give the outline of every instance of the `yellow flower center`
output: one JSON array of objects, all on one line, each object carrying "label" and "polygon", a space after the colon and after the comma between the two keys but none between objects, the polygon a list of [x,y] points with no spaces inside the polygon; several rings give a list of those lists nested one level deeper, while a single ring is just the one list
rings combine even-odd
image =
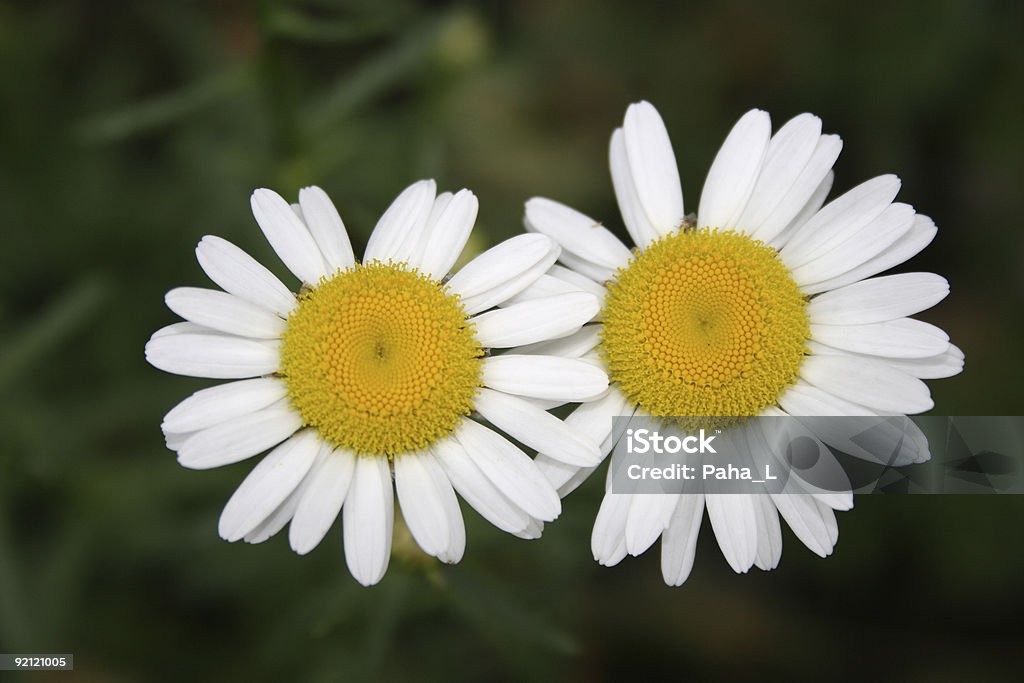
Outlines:
[{"label": "yellow flower center", "polygon": [[735,232],[704,229],[679,231],[652,243],[616,274],[606,298],[601,352],[608,365],[610,375],[631,402],[656,416],[713,417],[753,416],[772,404],[797,377],[809,335],[805,298],[772,247]]},{"label": "yellow flower center", "polygon": [[292,404],[328,443],[362,454],[390,456],[423,448],[452,432],[473,407],[473,397],[481,384],[482,352],[459,299],[437,281],[399,264],[374,263],[366,266],[358,265],[325,279],[299,297],[299,303],[290,316],[281,347],[281,366]]}]

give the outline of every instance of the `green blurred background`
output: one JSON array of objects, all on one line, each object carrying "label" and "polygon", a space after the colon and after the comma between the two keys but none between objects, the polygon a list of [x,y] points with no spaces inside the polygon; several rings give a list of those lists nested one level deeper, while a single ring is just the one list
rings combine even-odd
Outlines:
[{"label": "green blurred background", "polygon": [[[216,534],[218,512],[252,463],[210,472],[187,472],[163,446],[158,424],[170,406],[207,382],[166,375],[144,364],[142,347],[151,331],[175,319],[161,304],[165,290],[183,284],[207,286],[191,250],[202,234],[219,233],[283,272],[249,215],[248,194],[263,185],[293,197],[300,185],[320,184],[335,198],[359,251],[380,212],[409,181],[434,176],[445,190],[470,186],[482,200],[475,251],[520,231],[522,200],[539,193],[569,202],[622,232],[607,171],[607,140],[630,102],[645,98],[659,107],[673,137],[689,209],[694,210],[707,167],[730,125],[749,107],[769,109],[776,126],[803,110],[815,112],[847,143],[836,170],[837,191],[887,171],[905,179],[900,198],[936,219],[939,238],[907,268],[935,270],[951,279],[952,295],[924,317],[944,327],[968,355],[965,374],[932,384],[939,414],[1022,414],[1024,255],[1019,203],[1024,175],[1024,4],[1013,2],[718,3],[583,3],[564,0],[477,4],[308,0],[304,2],[91,2],[0,2],[0,512],[0,652],[74,652],[78,680],[100,681],[425,679],[430,680],[611,680],[631,675],[712,678],[899,678],[903,680],[1020,679],[1024,501],[1009,497],[863,497],[840,519],[841,541],[828,561],[812,556],[787,530],[780,569],[737,576],[727,567],[705,522],[693,576],[681,589],[662,585],[657,550],[608,570],[591,561],[588,536],[604,485],[596,478],[566,500],[562,519],[529,544],[499,533],[465,507],[470,542],[465,562],[442,567],[399,537],[390,571],[378,588],[360,589],[345,570],[339,528],[309,557],[292,555],[282,534],[261,546],[223,543]],[[9,679],[64,680],[69,674],[19,674]]]}]

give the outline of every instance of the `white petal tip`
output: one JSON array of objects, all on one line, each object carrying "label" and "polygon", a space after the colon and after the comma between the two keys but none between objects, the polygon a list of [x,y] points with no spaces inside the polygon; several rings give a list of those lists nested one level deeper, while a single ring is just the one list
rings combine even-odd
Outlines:
[{"label": "white petal tip", "polygon": [[383,579],[383,575],[377,576],[361,577],[353,574],[353,578],[361,585],[368,588],[376,585]]},{"label": "white petal tip", "polygon": [[267,188],[256,188],[251,195],[251,203],[254,208],[259,207],[268,202],[275,202],[279,201],[284,202],[284,199],[276,192]]}]

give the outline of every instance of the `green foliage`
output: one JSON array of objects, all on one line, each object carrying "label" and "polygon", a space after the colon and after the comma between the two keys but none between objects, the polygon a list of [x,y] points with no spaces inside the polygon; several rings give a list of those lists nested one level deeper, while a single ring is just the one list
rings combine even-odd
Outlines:
[{"label": "green foliage", "polygon": [[1018,671],[1024,546],[1015,530],[1024,517],[1021,501],[995,498],[865,498],[839,520],[843,535],[833,558],[820,562],[786,532],[784,561],[776,572],[734,576],[704,528],[693,577],[679,590],[662,586],[656,550],[607,570],[589,556],[589,531],[604,487],[598,476],[566,500],[563,516],[534,543],[506,537],[465,508],[470,548],[458,568],[424,561],[408,543],[380,586],[364,591],[346,573],[338,527],[311,556],[295,557],[280,536],[261,546],[227,545],[215,534],[218,512],[250,464],[208,472],[184,471],[164,447],[157,425],[168,408],[205,382],[162,374],[144,363],[142,347],[151,331],[174,320],[161,299],[170,286],[205,283],[191,250],[204,233],[224,235],[284,275],[249,214],[248,194],[263,185],[292,196],[301,185],[320,184],[335,198],[359,250],[385,205],[411,180],[434,176],[446,190],[470,186],[482,199],[476,250],[520,231],[523,199],[542,194],[576,205],[622,234],[607,169],[607,139],[631,101],[646,98],[658,105],[673,135],[688,207],[694,207],[712,155],[735,119],[750,106],[768,109],[777,123],[811,110],[847,142],[837,168],[837,191],[890,170],[905,178],[901,198],[937,220],[939,237],[907,270],[935,270],[950,278],[953,294],[930,315],[968,354],[964,375],[932,384],[939,413],[1020,414],[1024,381],[1021,259],[1024,248],[1019,218],[1024,64],[1021,4],[996,2],[722,4],[542,2],[467,4],[327,0],[202,3],[53,1],[0,4],[0,203],[3,226],[0,284],[0,652],[75,652],[77,675],[97,681],[429,679],[433,680],[610,679],[668,673],[693,679],[873,672],[920,680],[1003,677]]}]

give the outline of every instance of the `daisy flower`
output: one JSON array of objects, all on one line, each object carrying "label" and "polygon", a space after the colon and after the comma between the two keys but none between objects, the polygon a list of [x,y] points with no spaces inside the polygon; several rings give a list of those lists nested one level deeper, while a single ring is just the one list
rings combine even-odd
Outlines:
[{"label": "daisy flower", "polygon": [[269,189],[256,190],[250,200],[257,223],[281,260],[302,284],[298,295],[242,250],[219,237],[205,236],[195,250],[200,266],[222,290],[182,287],[166,294],[167,307],[186,320],[156,331],[146,346],[146,359],[160,370],[188,376],[236,380],[196,392],[166,414],[162,426],[168,444],[185,468],[207,469],[241,461],[271,449],[239,486],[220,515],[219,534],[228,541],[262,542],[289,524],[290,546],[301,555],[315,548],[341,513],[346,561],[352,575],[364,586],[382,579],[389,561],[394,518],[394,490],[411,535],[425,552],[451,564],[460,561],[465,547],[465,526],[455,491],[497,528],[530,539],[560,513],[560,498],[532,459],[504,436],[481,422],[481,417],[529,447],[562,454],[568,464],[595,464],[600,458],[598,445],[542,409],[545,402],[587,400],[607,389],[607,375],[591,363],[572,358],[516,353],[517,347],[573,334],[599,310],[599,299],[584,292],[570,292],[518,302],[508,301],[538,280],[555,261],[561,249],[544,235],[519,235],[484,252],[448,277],[474,226],[479,202],[469,190],[437,195],[433,180],[416,182],[401,193],[377,223],[359,263],[335,206],[319,187],[304,188],[293,206]]},{"label": "daisy flower", "polygon": [[[895,199],[901,181],[889,174],[865,182],[825,205],[841,143],[839,136],[822,134],[820,119],[808,113],[795,117],[772,135],[769,114],[756,109],[745,114],[731,130],[708,172],[695,218],[686,216],[676,159],[664,123],[651,103],[632,104],[610,142],[610,166],[615,193],[633,250],[592,218],[553,201],[536,197],[525,204],[526,229],[550,236],[562,246],[561,262],[546,275],[549,290],[571,284],[603,297],[601,316],[571,337],[541,347],[543,351],[590,359],[606,367],[613,386],[600,398],[583,404],[565,420],[594,434],[606,456],[611,447],[611,416],[906,415],[929,410],[933,405],[925,379],[953,376],[962,370],[964,356],[941,329],[910,317],[940,302],[949,291],[945,278],[929,273],[880,274],[919,253],[937,234],[932,220]],[[605,566],[641,553],[662,537],[662,573],[667,584],[680,585],[689,575],[705,507],[722,552],[735,572],[776,567],[781,555],[780,513],[799,539],[820,556],[830,555],[838,536],[834,511],[852,508],[852,495],[630,495],[606,493],[591,536],[594,557]],[[563,496],[576,487],[593,469],[569,466],[547,451],[536,459]],[[927,443],[921,434],[910,434],[899,462],[927,459]],[[750,433],[751,448],[766,447],[767,440]]]}]

